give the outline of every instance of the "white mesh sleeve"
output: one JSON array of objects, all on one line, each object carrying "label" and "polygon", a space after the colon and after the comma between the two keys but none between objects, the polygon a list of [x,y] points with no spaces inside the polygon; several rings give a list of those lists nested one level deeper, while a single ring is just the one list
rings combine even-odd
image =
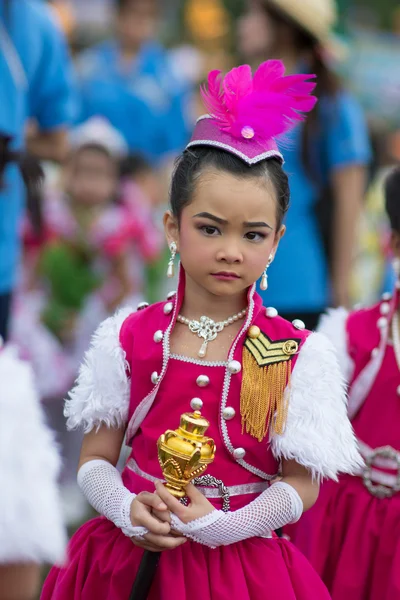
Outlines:
[{"label": "white mesh sleeve", "polygon": [[116,525],[127,537],[141,537],[148,532],[146,528],[133,526],[130,517],[130,509],[132,502],[136,495],[130,492],[124,485],[120,474],[116,468],[108,462],[104,460],[94,460],[86,462],[79,470],[78,475],[78,483],[88,501],[93,507],[98,512],[106,517]]},{"label": "white mesh sleeve", "polygon": [[237,511],[226,513],[216,510],[204,517],[185,524],[172,514],[172,527],[179,532],[195,541],[212,548],[224,545],[229,545],[253,537],[268,537],[272,531],[288,524],[298,521],[303,511],[303,503],[295,488],[284,482],[277,482],[260,495],[257,499]]}]

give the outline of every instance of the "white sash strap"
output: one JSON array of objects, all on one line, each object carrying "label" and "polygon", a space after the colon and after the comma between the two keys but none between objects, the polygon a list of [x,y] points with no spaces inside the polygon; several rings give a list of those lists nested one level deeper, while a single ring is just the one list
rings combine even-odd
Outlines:
[{"label": "white sash strap", "polygon": [[[269,488],[269,482],[258,482],[255,483],[231,486],[223,486],[224,491],[228,493],[230,497],[251,494],[259,494]],[[217,481],[213,477],[205,475],[204,478],[204,484],[196,485],[196,486],[203,495],[208,498],[221,498],[222,496],[220,489],[213,487],[208,487],[208,485],[212,485],[211,480]],[[126,467],[133,472],[147,480],[154,483],[162,480],[144,472],[141,468],[140,468],[135,460],[132,458],[128,460]],[[206,483],[209,478],[210,484]]]},{"label": "white sash strap", "polygon": [[[359,439],[358,443],[360,451],[367,465],[356,474],[362,477],[367,488],[373,495],[379,498],[388,498],[400,491],[400,452],[389,446],[373,449]],[[384,469],[394,471],[396,473],[387,473],[378,469]]]}]

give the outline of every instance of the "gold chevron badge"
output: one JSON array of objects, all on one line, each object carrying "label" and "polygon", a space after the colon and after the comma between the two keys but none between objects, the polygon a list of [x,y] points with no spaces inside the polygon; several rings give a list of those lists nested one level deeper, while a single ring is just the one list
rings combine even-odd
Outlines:
[{"label": "gold chevron badge", "polygon": [[291,358],[298,352],[301,339],[294,339],[272,340],[256,326],[251,326],[243,349],[243,373],[240,400],[242,423],[242,429],[262,442],[269,430],[277,434],[282,434],[286,423],[289,395],[285,393],[291,382]]},{"label": "gold chevron badge", "polygon": [[245,346],[252,355],[260,367],[263,367],[268,365],[290,360],[290,358],[298,352],[300,339],[289,339],[273,341],[257,327],[253,326],[249,331],[248,336],[245,342]]}]

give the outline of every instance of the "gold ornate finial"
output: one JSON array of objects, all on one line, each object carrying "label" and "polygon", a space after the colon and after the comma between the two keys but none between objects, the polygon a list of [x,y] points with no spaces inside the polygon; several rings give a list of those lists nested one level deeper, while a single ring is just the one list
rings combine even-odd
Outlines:
[{"label": "gold ornate finial", "polygon": [[203,474],[209,464],[214,461],[216,448],[214,441],[204,435],[210,424],[197,410],[192,413],[185,413],[181,416],[179,429],[173,430],[168,430],[160,436],[157,445],[159,462],[166,482],[166,487],[172,495],[179,499],[185,497],[186,493],[185,488],[191,480]]}]

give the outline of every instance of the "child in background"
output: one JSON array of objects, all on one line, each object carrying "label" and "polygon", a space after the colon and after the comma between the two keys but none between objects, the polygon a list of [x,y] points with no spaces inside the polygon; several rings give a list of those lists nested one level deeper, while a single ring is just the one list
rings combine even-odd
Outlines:
[{"label": "child in background", "polygon": [[[400,167],[390,172],[385,185],[386,210],[391,226],[391,247],[395,260],[397,279],[392,293],[384,294],[380,302],[371,307],[348,313],[344,308],[333,310],[324,317],[319,328],[335,344],[345,380],[349,387],[349,413],[358,441],[359,447],[367,465],[353,476],[343,474],[337,482],[329,481],[323,485],[318,502],[298,525],[294,540],[306,554],[325,582],[334,600],[400,600],[400,365],[399,291],[400,287]],[[338,427],[338,440],[341,433]]]}]

